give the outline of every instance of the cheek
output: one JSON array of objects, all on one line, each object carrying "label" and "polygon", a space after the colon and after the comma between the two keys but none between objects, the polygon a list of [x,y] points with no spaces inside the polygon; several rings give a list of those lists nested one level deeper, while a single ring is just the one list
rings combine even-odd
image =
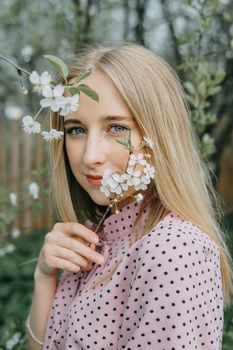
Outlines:
[{"label": "cheek", "polygon": [[81,156],[80,152],[80,148],[79,148],[73,144],[68,142],[66,142],[66,151],[71,168],[72,168],[72,164],[73,165],[79,164]]},{"label": "cheek", "polygon": [[129,151],[125,149],[124,149],[123,145],[120,145],[118,144],[114,151],[113,149],[110,155],[109,154],[109,159],[113,165],[115,165],[121,169],[121,171],[125,172],[126,171],[126,167],[129,159]]}]

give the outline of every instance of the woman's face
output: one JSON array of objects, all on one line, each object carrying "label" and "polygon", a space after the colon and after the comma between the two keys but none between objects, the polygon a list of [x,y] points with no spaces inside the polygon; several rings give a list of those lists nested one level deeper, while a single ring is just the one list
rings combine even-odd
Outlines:
[{"label": "woman's face", "polygon": [[[87,176],[103,176],[105,170],[110,169],[115,173],[121,174],[125,172],[129,156],[129,151],[116,141],[126,135],[131,129],[131,139],[133,144],[137,149],[142,139],[131,112],[120,95],[115,85],[109,77],[104,73],[100,71],[95,71],[90,76],[85,79],[85,83],[98,93],[99,97],[99,103],[89,97],[81,93],[79,104],[79,109],[75,112],[69,114],[64,119],[66,138],[66,148],[69,161],[72,171],[76,179],[81,186],[89,195],[96,204],[101,205],[109,205],[109,200],[100,190],[101,180],[92,180]],[[131,186],[118,205],[119,208],[129,201],[129,195],[136,192]]]}]

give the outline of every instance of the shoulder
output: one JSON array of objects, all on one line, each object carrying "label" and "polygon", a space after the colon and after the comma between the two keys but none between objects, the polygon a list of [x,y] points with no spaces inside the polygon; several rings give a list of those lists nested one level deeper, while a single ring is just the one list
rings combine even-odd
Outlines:
[{"label": "shoulder", "polygon": [[175,258],[179,260],[184,259],[188,260],[193,259],[196,255],[196,258],[213,259],[217,265],[219,262],[219,248],[209,236],[194,224],[188,221],[184,220],[178,215],[174,213],[170,213],[151,230],[147,235],[143,236],[140,240],[135,243],[134,248],[143,260],[148,259],[156,260],[160,257],[164,260]]},{"label": "shoulder", "polygon": [[[133,320],[143,313],[143,320],[147,320],[145,324],[149,326],[153,317],[153,326],[156,332],[153,342],[159,341],[161,346],[165,349],[171,349],[171,343],[177,349],[182,349],[187,342],[187,349],[202,348],[219,348],[223,324],[223,297],[220,264],[218,248],[208,235],[190,222],[185,220],[174,214],[170,213],[149,232],[133,245],[130,252],[131,264],[127,264],[131,270],[126,277],[130,276],[130,288],[131,292],[128,305],[134,310]],[[142,333],[134,332],[140,338]],[[168,335],[167,339],[164,334]]]}]

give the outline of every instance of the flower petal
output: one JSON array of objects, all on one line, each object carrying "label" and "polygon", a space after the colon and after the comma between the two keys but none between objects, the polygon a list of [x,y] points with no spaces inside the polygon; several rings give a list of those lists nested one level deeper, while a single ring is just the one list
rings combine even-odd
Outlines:
[{"label": "flower petal", "polygon": [[38,84],[40,82],[40,78],[38,73],[34,70],[31,74],[30,73],[29,79],[32,84]]},{"label": "flower petal", "polygon": [[63,95],[64,91],[64,85],[63,87],[60,83],[59,85],[55,86],[53,92],[54,97],[59,97]]}]

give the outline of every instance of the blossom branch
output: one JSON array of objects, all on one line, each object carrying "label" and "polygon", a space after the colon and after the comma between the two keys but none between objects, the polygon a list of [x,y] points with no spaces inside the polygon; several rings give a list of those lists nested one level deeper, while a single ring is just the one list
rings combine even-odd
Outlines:
[{"label": "blossom branch", "polygon": [[[133,152],[135,152],[135,148],[131,141],[131,133],[129,132],[124,138],[116,141],[122,145],[123,145],[125,149],[129,150],[129,156],[128,161],[126,167],[126,172],[122,174],[112,173],[111,169],[106,169],[103,175],[102,184],[100,191],[104,193],[105,196],[110,198],[110,202],[109,206],[112,207],[114,204],[116,208],[116,213],[120,213],[117,207],[117,203],[123,195],[123,192],[128,190],[129,187],[133,186],[136,191],[141,190],[145,190],[150,182],[154,175],[155,169],[144,159],[150,157],[150,154],[143,153],[137,154]],[[154,142],[144,136],[138,149],[142,148],[146,146],[152,148],[153,148]],[[144,166],[143,171],[134,171],[136,164],[140,164]],[[135,196],[130,196],[135,198],[139,203],[143,197],[140,193]],[[115,195],[112,197],[112,193]]]},{"label": "blossom branch", "polygon": [[11,65],[16,69],[18,74],[21,74],[21,72],[26,73],[24,74],[30,75],[31,73],[24,69],[19,66],[4,56],[0,54],[0,59],[1,59]]}]

